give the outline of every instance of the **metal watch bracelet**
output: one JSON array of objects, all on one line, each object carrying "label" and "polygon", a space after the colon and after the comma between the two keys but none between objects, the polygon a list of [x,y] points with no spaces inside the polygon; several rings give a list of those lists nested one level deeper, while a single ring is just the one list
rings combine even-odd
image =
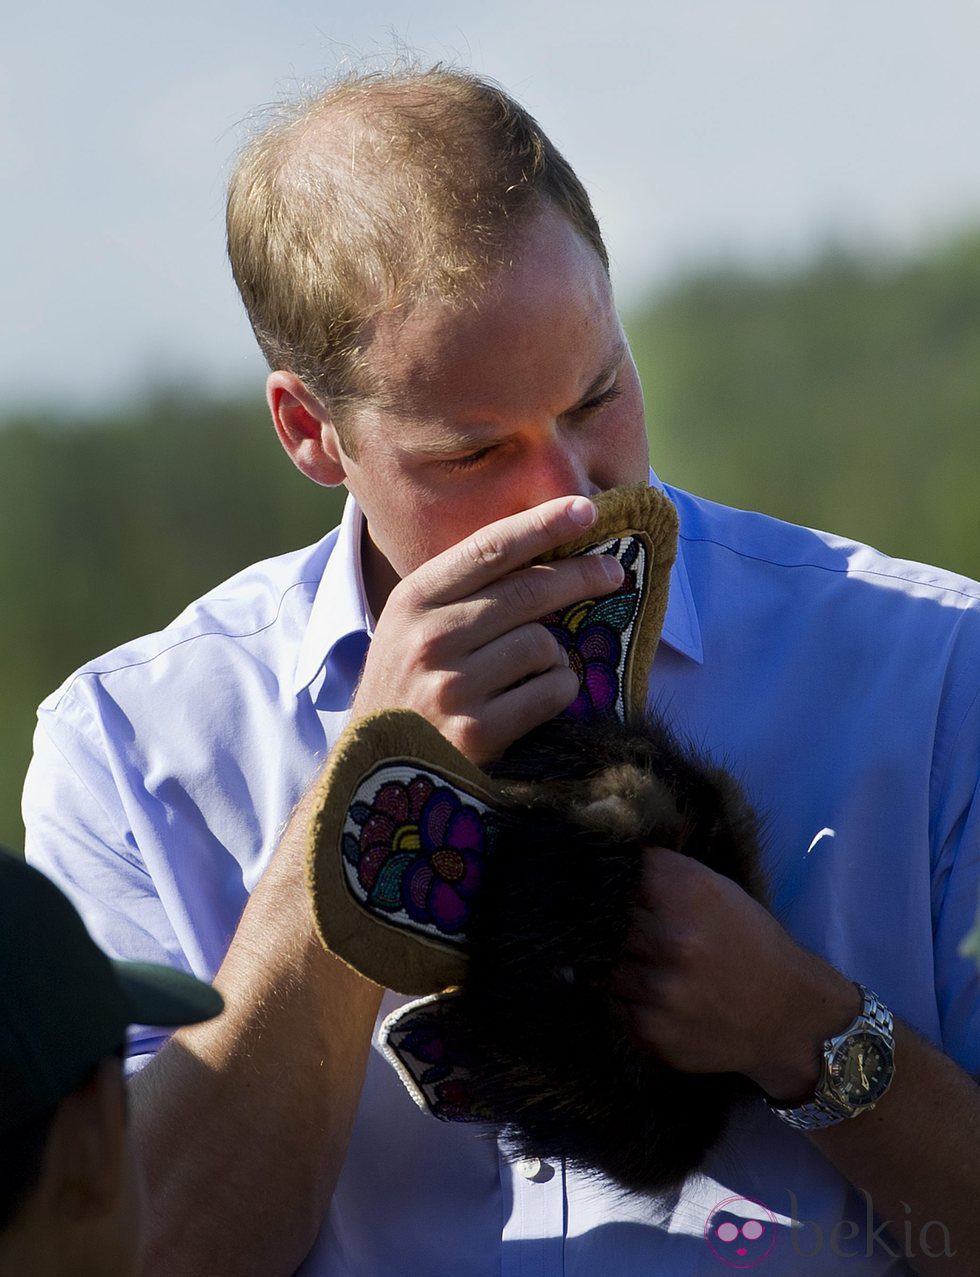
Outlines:
[{"label": "metal watch bracelet", "polygon": [[855,982],[863,998],[862,1008],[855,1020],[841,1033],[825,1040],[823,1047],[823,1058],[821,1076],[813,1099],[804,1104],[788,1108],[780,1107],[776,1101],[767,1100],[768,1106],[780,1119],[795,1129],[810,1131],[824,1129],[855,1117],[873,1108],[875,1103],[849,1109],[821,1091],[827,1084],[828,1070],[832,1054],[839,1043],[854,1033],[862,1031],[880,1035],[891,1053],[894,1049],[894,1023],[892,1014],[874,993],[859,983]]}]

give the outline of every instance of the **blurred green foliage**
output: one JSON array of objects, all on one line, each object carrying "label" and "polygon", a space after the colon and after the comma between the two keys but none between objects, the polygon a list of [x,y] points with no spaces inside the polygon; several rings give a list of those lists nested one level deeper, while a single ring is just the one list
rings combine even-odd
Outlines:
[{"label": "blurred green foliage", "polygon": [[[965,234],[911,261],[887,262],[834,253],[794,273],[769,276],[728,269],[706,271],[655,297],[627,323],[646,392],[653,461],[662,478],[710,497],[865,540],[891,553],[980,575],[980,501],[977,490],[980,425],[980,234]],[[338,521],[343,493],[317,488],[295,472],[278,447],[258,387],[248,400],[216,402],[177,390],[153,395],[142,405],[67,425],[49,418],[19,418],[0,423],[0,627],[4,667],[0,690],[0,841],[22,845],[18,800],[38,702],[81,662],[128,638],[165,625],[191,599],[248,563],[316,540]]]},{"label": "blurred green foliage", "polygon": [[799,273],[770,277],[720,270],[687,280],[633,319],[630,330],[644,385],[653,464],[669,481],[725,503],[754,509],[867,542],[895,556],[935,563],[974,577],[980,572],[980,231],[959,236],[912,261],[887,262],[832,252]]}]

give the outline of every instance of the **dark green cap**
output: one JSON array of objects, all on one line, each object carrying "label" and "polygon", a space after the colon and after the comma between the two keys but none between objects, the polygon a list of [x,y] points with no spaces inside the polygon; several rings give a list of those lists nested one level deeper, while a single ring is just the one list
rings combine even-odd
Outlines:
[{"label": "dark green cap", "polygon": [[169,1027],[197,1023],[217,1015],[224,1008],[221,996],[211,986],[182,971],[162,966],[111,960],[93,941],[77,911],[56,885],[17,856],[0,847],[0,1131],[12,1129],[53,1108],[83,1082],[92,1069],[121,1046],[130,1023]]}]

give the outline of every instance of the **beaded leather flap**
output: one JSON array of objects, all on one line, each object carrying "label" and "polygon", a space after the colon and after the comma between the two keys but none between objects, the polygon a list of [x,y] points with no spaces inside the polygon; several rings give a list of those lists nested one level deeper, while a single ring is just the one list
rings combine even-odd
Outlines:
[{"label": "beaded leather flap", "polygon": [[478,1076],[482,1062],[474,1057],[464,1036],[459,1033],[453,1011],[459,993],[450,989],[444,993],[418,999],[391,1013],[382,1023],[380,1037],[382,1049],[389,1062],[396,1070],[409,1093],[420,1107],[441,1120],[485,1123],[494,1121],[494,1113],[481,1103],[473,1084],[474,1078]]},{"label": "beaded leather flap", "polygon": [[321,941],[327,949],[373,982],[407,994],[434,993],[460,981],[465,973],[467,925],[493,839],[497,791],[492,781],[463,757],[427,721],[409,710],[389,710],[367,717],[348,728],[335,749],[319,793],[308,861],[308,884]]},{"label": "beaded leather flap", "polygon": [[[389,710],[353,723],[339,739],[319,786],[308,854],[308,885],[323,946],[372,981],[405,994],[429,994],[460,982],[466,970],[467,928],[487,857],[491,855],[502,787],[467,760],[426,721],[410,711]],[[580,677],[580,693],[564,715],[581,721],[611,714],[623,721],[631,705],[644,705],[650,664],[663,624],[678,524],[672,503],[655,488],[617,489],[597,497],[598,517],[591,530],[544,558],[613,553],[625,567],[624,583],[614,594],[578,603],[541,619],[568,652],[570,664]]]},{"label": "beaded leather flap", "polygon": [[612,490],[597,497],[598,520],[588,532],[549,555],[543,556],[542,561],[582,554],[612,554],[624,566],[624,584],[614,593],[597,600],[585,600],[541,619],[568,652],[571,666],[580,677],[580,693],[564,715],[583,721],[612,711],[623,722],[629,709],[645,706],[650,669],[663,624],[668,598],[670,572],[676,554],[678,523],[675,507],[660,491],[643,486]]}]

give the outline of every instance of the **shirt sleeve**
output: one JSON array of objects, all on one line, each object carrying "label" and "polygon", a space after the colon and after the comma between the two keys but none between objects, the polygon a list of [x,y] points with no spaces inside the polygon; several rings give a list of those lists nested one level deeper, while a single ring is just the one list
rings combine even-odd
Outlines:
[{"label": "shirt sleeve", "polygon": [[[84,705],[62,701],[56,711],[42,706],[34,739],[34,754],[25,783],[23,799],[27,859],[59,885],[79,911],[92,937],[110,957],[190,969],[130,830],[114,779],[112,752]],[[132,1060],[145,1062],[168,1037],[162,1030],[134,1025],[130,1031],[128,1053]]]},{"label": "shirt sleeve", "polygon": [[980,1081],[980,975],[974,958],[959,954],[961,944],[976,922],[980,887],[980,702],[978,691],[949,752],[946,780],[939,808],[939,854],[934,875],[933,903],[936,994],[945,1052]]},{"label": "shirt sleeve", "polygon": [[977,921],[978,895],[980,888],[980,788],[978,788],[964,817],[956,848],[953,853],[936,931],[937,997],[945,1051],[980,1082],[980,976],[974,958],[959,954],[960,946]]}]

